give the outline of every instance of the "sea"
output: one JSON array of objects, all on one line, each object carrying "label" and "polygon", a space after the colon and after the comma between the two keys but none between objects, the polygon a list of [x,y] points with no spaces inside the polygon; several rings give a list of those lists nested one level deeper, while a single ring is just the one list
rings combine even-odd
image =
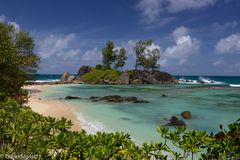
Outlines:
[{"label": "sea", "polygon": [[[42,98],[61,101],[72,106],[74,112],[77,116],[84,130],[93,134],[99,131],[112,132],[118,131],[122,132],[129,133],[134,140],[139,143],[146,142],[155,142],[161,139],[156,130],[157,127],[164,126],[173,115],[185,121],[188,130],[196,129],[209,132],[218,133],[220,124],[227,128],[228,124],[234,122],[240,118],[240,76],[174,76],[181,82],[178,84],[159,84],[129,85],[100,85],[74,84],[51,86],[41,93]],[[119,103],[93,102],[89,100],[89,96],[105,96],[107,95],[135,96],[141,99],[149,101],[151,103]],[[58,81],[62,75],[36,75],[36,82],[51,81]],[[184,111],[190,111],[192,115],[192,119],[183,119],[180,114]],[[67,100],[61,99],[69,95],[81,97],[81,100]],[[210,86],[208,87],[201,87],[203,86]]]}]

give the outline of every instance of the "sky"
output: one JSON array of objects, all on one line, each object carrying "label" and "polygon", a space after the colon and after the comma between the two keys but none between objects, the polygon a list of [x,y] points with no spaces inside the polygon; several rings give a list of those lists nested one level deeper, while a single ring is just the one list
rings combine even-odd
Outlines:
[{"label": "sky", "polygon": [[29,32],[34,39],[35,43],[35,52],[40,55],[41,61],[39,73],[52,74],[61,74],[66,71],[73,73],[77,73],[78,69],[81,65],[95,65],[101,63],[102,56],[101,51],[109,40],[114,41],[116,48],[123,47],[127,50],[128,59],[125,66],[125,69],[133,68],[135,63],[135,55],[133,49],[135,43],[139,40],[146,40],[150,39],[154,40],[153,47],[160,48],[160,52],[161,56],[159,62],[162,71],[166,71],[175,75],[221,75],[240,76],[240,0],[68,0],[20,0],[0,0],[0,22],[8,23],[14,26],[16,30],[22,29]]}]

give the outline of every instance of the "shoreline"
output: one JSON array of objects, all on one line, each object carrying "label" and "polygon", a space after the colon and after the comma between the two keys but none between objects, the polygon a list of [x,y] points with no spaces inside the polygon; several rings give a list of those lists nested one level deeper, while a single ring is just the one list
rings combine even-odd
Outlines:
[{"label": "shoreline", "polygon": [[[28,85],[30,86],[25,86],[24,89],[25,89],[29,92],[30,96],[27,104],[33,111],[40,114],[44,116],[50,116],[56,118],[60,118],[62,117],[67,118],[67,119],[72,121],[73,125],[71,128],[71,130],[76,131],[81,131],[82,129],[79,119],[78,119],[76,114],[74,112],[74,108],[71,106],[67,104],[60,101],[54,100],[50,100],[42,99],[40,95],[41,95],[42,92],[50,86],[54,86],[52,85]],[[60,84],[55,84],[58,85]]]}]

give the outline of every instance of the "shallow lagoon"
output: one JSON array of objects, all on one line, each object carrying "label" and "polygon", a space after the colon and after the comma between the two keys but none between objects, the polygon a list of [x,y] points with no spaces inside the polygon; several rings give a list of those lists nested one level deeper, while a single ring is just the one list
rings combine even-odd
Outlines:
[{"label": "shallow lagoon", "polygon": [[[131,134],[133,139],[140,142],[147,142],[160,140],[160,137],[156,131],[157,127],[165,124],[170,117],[174,115],[181,118],[180,113],[187,110],[192,112],[193,119],[188,120],[184,120],[187,124],[189,129],[198,129],[210,132],[217,132],[219,124],[223,124],[226,128],[229,123],[236,121],[240,116],[240,89],[238,88],[223,87],[209,88],[190,88],[190,85],[98,85],[72,84],[70,85],[50,86],[43,94],[44,97],[48,99],[57,99],[62,98],[68,95],[77,96],[84,98],[88,98],[92,96],[119,95],[124,96],[135,96],[151,102],[149,103],[137,104],[127,103],[113,104],[102,102],[92,102],[86,99],[78,100],[60,100],[65,103],[69,103],[74,106],[75,111],[79,118],[84,129],[92,133],[99,131],[123,131]],[[162,97],[163,93],[168,97]]]}]

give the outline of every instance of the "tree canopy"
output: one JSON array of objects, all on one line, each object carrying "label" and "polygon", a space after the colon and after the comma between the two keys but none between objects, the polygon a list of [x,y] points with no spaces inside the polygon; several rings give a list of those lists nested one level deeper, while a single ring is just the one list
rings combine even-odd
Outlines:
[{"label": "tree canopy", "polygon": [[103,61],[102,59],[103,63],[103,66],[109,69],[111,68],[111,66],[115,60],[116,58],[114,51],[115,46],[113,42],[112,41],[108,41],[105,48],[104,47],[102,51]]},{"label": "tree canopy", "polygon": [[40,59],[33,51],[34,49],[34,40],[30,37],[29,33],[23,31],[15,32],[14,27],[6,24],[0,23],[0,91],[1,93],[14,98],[19,101],[23,101],[23,91],[21,88],[27,81],[31,79],[31,74],[36,73]]},{"label": "tree canopy", "polygon": [[120,68],[124,66],[127,59],[126,52],[127,51],[123,48],[122,47],[119,51],[118,48],[115,52],[116,56],[115,64],[114,68],[116,69]]},{"label": "tree canopy", "polygon": [[126,52],[127,51],[123,48],[120,48],[120,50],[115,48],[115,46],[114,42],[110,41],[108,41],[105,48],[103,48],[102,53],[102,57],[103,67],[107,69],[111,69],[112,67],[117,70],[117,69],[122,67],[124,66],[127,59]]},{"label": "tree canopy", "polygon": [[157,48],[152,48],[153,41],[151,40],[147,40],[145,41],[138,41],[135,46],[134,49],[136,55],[135,70],[139,69],[138,68],[138,66],[142,66],[144,69],[151,70],[151,71],[155,69],[159,69],[160,67],[159,63],[158,65],[158,61],[160,58],[160,50]]}]

